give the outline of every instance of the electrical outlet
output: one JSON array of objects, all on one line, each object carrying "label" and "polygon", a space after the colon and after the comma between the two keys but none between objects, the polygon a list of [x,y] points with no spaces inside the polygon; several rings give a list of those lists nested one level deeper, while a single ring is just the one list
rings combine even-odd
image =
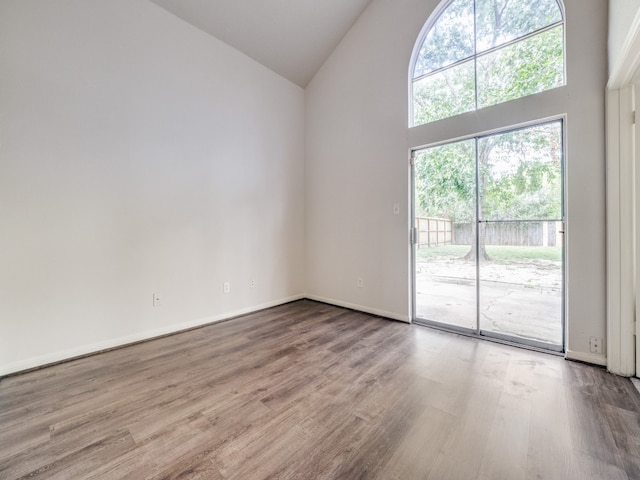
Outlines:
[{"label": "electrical outlet", "polygon": [[230,293],[230,283],[228,282],[224,282],[223,285],[223,293],[226,294]]},{"label": "electrical outlet", "polygon": [[256,283],[255,284],[255,280],[251,279],[250,282],[250,288],[254,288]]},{"label": "electrical outlet", "polygon": [[155,293],[153,295],[153,306],[157,307],[161,305],[161,299],[159,294]]},{"label": "electrical outlet", "polygon": [[363,288],[363,281],[362,277],[358,277],[356,282],[357,288]]},{"label": "electrical outlet", "polygon": [[602,339],[598,337],[590,337],[590,352],[593,353],[601,354],[602,352]]}]

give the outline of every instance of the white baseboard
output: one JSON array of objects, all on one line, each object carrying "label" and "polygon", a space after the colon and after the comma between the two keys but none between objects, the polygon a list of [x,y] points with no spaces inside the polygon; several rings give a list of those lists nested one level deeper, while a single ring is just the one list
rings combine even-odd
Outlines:
[{"label": "white baseboard", "polygon": [[305,298],[304,294],[281,299],[233,311],[159,328],[84,346],[24,360],[7,365],[0,366],[0,377],[49,365],[89,355],[143,341],[211,324],[239,316],[255,312]]},{"label": "white baseboard", "polygon": [[365,306],[323,297],[315,295],[307,295],[304,295],[307,299],[342,307],[375,315],[400,321],[407,323],[411,323],[410,318],[406,316],[395,313],[368,307]]},{"label": "white baseboard", "polygon": [[[37,357],[13,363],[8,365],[0,366],[0,377],[49,365],[96,353],[163,336],[215,323],[235,317],[252,313],[265,309],[303,299],[307,299],[338,306],[379,316],[407,323],[412,323],[408,316],[329,298],[315,295],[305,295],[301,294],[233,311],[185,322],[110,340]],[[603,366],[607,366],[607,358],[603,355],[567,350],[565,354],[567,359]]]},{"label": "white baseboard", "polygon": [[582,352],[578,352],[570,350],[567,350],[564,356],[568,359],[583,362],[601,366],[607,366],[607,360],[605,356],[601,354],[597,354]]}]

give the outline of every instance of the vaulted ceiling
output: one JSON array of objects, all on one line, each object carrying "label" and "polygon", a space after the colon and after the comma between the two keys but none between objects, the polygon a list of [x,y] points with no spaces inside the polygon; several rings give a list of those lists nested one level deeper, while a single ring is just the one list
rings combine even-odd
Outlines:
[{"label": "vaulted ceiling", "polygon": [[372,0],[150,0],[187,22],[235,48],[284,77],[304,88],[326,60],[349,29]]}]

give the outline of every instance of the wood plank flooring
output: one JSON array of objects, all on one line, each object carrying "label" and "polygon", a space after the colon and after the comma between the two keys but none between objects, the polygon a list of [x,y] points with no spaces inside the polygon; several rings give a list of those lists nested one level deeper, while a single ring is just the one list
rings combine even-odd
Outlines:
[{"label": "wood plank flooring", "polygon": [[439,480],[498,479],[640,479],[640,396],[628,379],[615,377],[600,369],[547,355],[409,325],[305,300],[191,331],[0,380],[0,479],[329,479]]}]

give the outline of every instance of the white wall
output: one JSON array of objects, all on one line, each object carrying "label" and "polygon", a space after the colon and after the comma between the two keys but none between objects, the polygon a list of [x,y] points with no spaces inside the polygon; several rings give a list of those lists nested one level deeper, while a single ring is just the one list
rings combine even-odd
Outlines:
[{"label": "white wall", "polygon": [[[2,0],[0,8],[0,375],[193,325],[297,297],[304,292],[304,91],[253,61],[145,0]],[[161,294],[162,307],[152,307],[153,292]],[[222,282],[231,282],[231,294],[222,295]]]},{"label": "white wall", "polygon": [[[408,129],[408,64],[417,35],[438,2],[434,0],[374,0],[307,88],[306,95],[306,114],[307,292],[311,297],[328,299],[338,304],[355,305],[367,310],[385,312],[396,318],[407,319],[409,315],[409,254],[408,243],[409,215],[408,149],[450,138],[486,131],[499,126],[567,114],[567,267],[568,355],[574,358],[604,364],[604,355],[589,355],[589,336],[605,338],[605,232],[604,91],[607,75],[607,4],[599,0],[566,0],[567,28],[568,86],[430,125]],[[391,215],[393,202],[401,202],[402,216]],[[364,289],[356,288],[356,279],[360,275],[364,280]]]},{"label": "white wall", "polygon": [[[2,0],[0,8],[0,375],[297,298],[306,290],[308,296],[409,320],[409,149],[441,139],[482,131],[506,119],[512,123],[567,113],[568,159],[568,347],[573,357],[603,364],[603,357],[589,356],[588,337],[605,335],[603,90],[606,77],[606,3],[599,0],[568,0],[568,87],[495,107],[451,121],[407,129],[407,73],[411,52],[420,28],[438,2],[434,0],[373,0],[305,92],[220,42],[186,24],[146,0]],[[153,292],[161,294],[162,307],[151,307]],[[232,293],[222,294],[223,281],[231,281]],[[401,215],[393,215],[393,203],[401,204]],[[363,289],[356,286],[358,276],[364,279]]]},{"label": "white wall", "polygon": [[[437,4],[434,0],[374,0],[306,89],[306,187],[307,293],[312,297],[383,314],[402,320],[409,320],[409,284],[408,215],[407,72],[413,44],[428,12]],[[393,215],[393,203],[401,203],[401,215]],[[357,277],[363,278],[363,288],[356,288]]]},{"label": "white wall", "polygon": [[613,72],[621,59],[622,49],[628,34],[629,34],[633,21],[640,11],[640,0],[609,0],[609,33],[608,42],[609,64],[609,73]]}]

